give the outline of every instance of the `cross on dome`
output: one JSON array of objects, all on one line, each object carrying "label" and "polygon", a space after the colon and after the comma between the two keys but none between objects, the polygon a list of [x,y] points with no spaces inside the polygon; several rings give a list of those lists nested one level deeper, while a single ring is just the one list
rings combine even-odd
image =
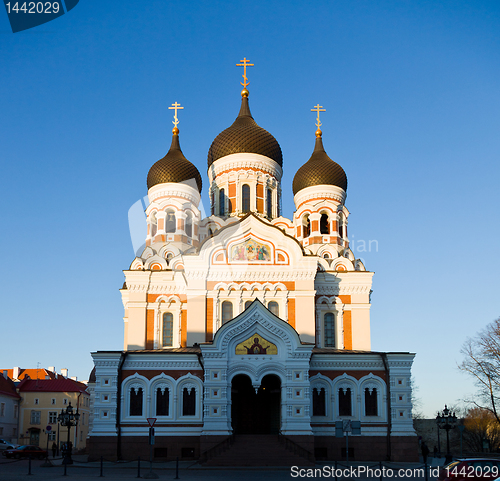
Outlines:
[{"label": "cross on dome", "polygon": [[180,106],[182,105],[176,102],[172,104],[173,105],[167,108],[172,110],[174,110],[174,121],[172,122],[174,125],[173,133],[176,134],[178,134],[179,130],[178,130],[177,126],[179,122],[177,115],[177,110],[183,109],[185,108]]},{"label": "cross on dome", "polygon": [[323,124],[320,121],[320,112],[326,112],[326,109],[322,108],[324,107],[318,104],[310,111],[314,111],[317,112],[317,121],[315,125],[318,127],[316,134],[317,137],[321,137],[322,133],[322,132],[319,127]]},{"label": "cross on dome", "polygon": [[248,79],[246,75],[246,70],[247,66],[253,66],[255,65],[248,62],[251,62],[247,59],[245,58],[242,60],[240,60],[241,64],[236,64],[236,66],[243,66],[244,70],[243,76],[244,82],[240,82],[240,83],[244,88],[241,93],[242,97],[248,97],[248,91],[246,87],[249,85]]}]

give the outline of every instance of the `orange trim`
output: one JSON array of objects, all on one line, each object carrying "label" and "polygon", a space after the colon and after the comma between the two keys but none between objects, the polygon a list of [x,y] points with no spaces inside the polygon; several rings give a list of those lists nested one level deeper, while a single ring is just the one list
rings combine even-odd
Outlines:
[{"label": "orange trim", "polygon": [[343,319],[344,329],[344,348],[348,350],[352,350],[352,320],[351,311],[344,311]]},{"label": "orange trim", "polygon": [[146,319],[146,349],[154,349],[154,310],[147,310]]},{"label": "orange trim", "polygon": [[[281,284],[285,286],[287,290],[292,291],[296,290],[295,289],[295,283],[294,281],[276,282],[269,282],[265,281],[264,283],[273,285],[277,284]],[[207,284],[207,290],[209,291],[214,289],[216,285],[220,283],[220,281],[208,281]],[[227,283],[236,284],[248,284],[252,286],[253,282],[243,281],[236,281],[228,280]]]},{"label": "orange trim", "polygon": [[182,310],[181,313],[181,347],[186,347],[187,345],[187,310]]},{"label": "orange trim", "polygon": [[215,301],[211,298],[207,298],[206,301],[206,342],[208,342],[212,341],[213,337],[213,315],[214,311],[213,306],[213,301]]},{"label": "orange trim", "polygon": [[[301,206],[307,203],[315,202],[319,201],[323,201],[328,200],[326,201],[331,201],[337,204],[340,204],[340,202],[334,199],[330,198],[324,199],[326,198],[320,197],[317,198],[309,199],[303,202],[297,206],[297,211],[299,211]],[[325,206],[321,208],[327,208]]]},{"label": "orange trim", "polygon": [[340,300],[345,304],[351,304],[351,295],[339,295]]},{"label": "orange trim", "polygon": [[295,298],[294,300],[293,298],[288,300],[288,321],[289,325],[295,329]]}]

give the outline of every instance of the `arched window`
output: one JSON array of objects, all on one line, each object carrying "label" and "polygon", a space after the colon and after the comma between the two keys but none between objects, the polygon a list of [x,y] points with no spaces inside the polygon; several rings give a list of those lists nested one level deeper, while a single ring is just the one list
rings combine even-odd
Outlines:
[{"label": "arched window", "polygon": [[243,184],[242,189],[242,211],[245,212],[249,212],[250,210],[250,189],[249,185],[245,184]]},{"label": "arched window", "polygon": [[323,213],[322,215],[321,213],[320,224],[320,233],[323,234],[329,234],[330,232],[330,226],[329,219],[327,214]]},{"label": "arched window", "polygon": [[229,301],[224,301],[222,304],[222,322],[223,324],[229,321],[233,318],[233,304]]},{"label": "arched window", "polygon": [[166,258],[167,264],[168,265],[170,265],[170,263],[173,257],[173,254],[172,253],[168,253]]},{"label": "arched window", "polygon": [[164,313],[163,316],[162,340],[163,347],[173,347],[173,313]]},{"label": "arched window", "polygon": [[335,347],[335,318],[333,313],[326,313],[324,317],[324,340],[325,338],[324,345],[326,347]]},{"label": "arched window", "polygon": [[192,219],[192,215],[188,213],[185,220],[185,230],[186,234],[188,237],[192,237],[193,231]]},{"label": "arched window", "polygon": [[160,389],[160,387],[156,389],[156,416],[169,416],[169,389],[165,387]]},{"label": "arched window", "polygon": [[244,307],[245,311],[252,303],[253,302],[249,300],[245,302]]},{"label": "arched window", "polygon": [[339,391],[339,416],[352,416],[351,395],[351,391],[349,387],[345,389],[341,388]]},{"label": "arched window", "polygon": [[365,416],[377,416],[378,414],[377,391],[376,387],[371,389],[366,388],[364,393],[365,397]]},{"label": "arched window", "polygon": [[268,303],[268,310],[276,316],[280,317],[279,316],[279,305],[277,302],[273,301],[272,301]]},{"label": "arched window", "polygon": [[143,406],[143,389],[140,387],[132,387],[130,391],[130,416],[142,416]]},{"label": "arched window", "polygon": [[310,233],[310,224],[309,215],[307,214],[303,216],[302,221],[303,238],[309,237]]},{"label": "arched window", "polygon": [[176,221],[175,212],[172,210],[167,210],[166,213],[166,232],[169,233],[175,233],[176,229]]},{"label": "arched window", "polygon": [[339,236],[340,238],[344,238],[344,224],[343,220],[341,216],[339,216],[338,226],[338,230]]},{"label": "arched window", "polygon": [[182,395],[182,416],[192,416],[196,415],[196,391],[195,387],[184,387]]},{"label": "arched window", "polygon": [[330,254],[327,252],[326,251],[323,255],[323,258],[326,259],[330,259]]},{"label": "arched window", "polygon": [[220,216],[224,216],[225,214],[225,191],[222,187],[219,192],[219,214]]},{"label": "arched window", "polygon": [[326,394],[324,388],[313,388],[313,416],[326,416]]},{"label": "arched window", "polygon": [[267,217],[271,218],[272,216],[272,193],[271,189],[267,189],[267,193],[266,210]]}]

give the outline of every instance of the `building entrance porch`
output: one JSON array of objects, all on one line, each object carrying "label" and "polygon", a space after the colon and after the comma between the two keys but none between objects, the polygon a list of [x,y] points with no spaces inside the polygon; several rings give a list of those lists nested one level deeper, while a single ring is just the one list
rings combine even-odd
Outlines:
[{"label": "building entrance porch", "polygon": [[253,386],[250,378],[244,374],[239,374],[233,378],[231,388],[231,398],[232,428],[234,434],[278,434],[281,426],[281,379],[276,375],[270,374],[265,376],[262,380],[260,387],[257,389]]}]

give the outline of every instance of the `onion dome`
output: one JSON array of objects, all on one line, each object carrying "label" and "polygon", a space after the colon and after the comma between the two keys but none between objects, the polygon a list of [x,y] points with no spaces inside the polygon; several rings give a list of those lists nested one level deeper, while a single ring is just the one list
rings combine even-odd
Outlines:
[{"label": "onion dome", "polygon": [[240,111],[238,116],[232,125],[219,134],[212,143],[208,153],[208,168],[217,160],[227,155],[239,153],[253,153],[262,155],[270,158],[282,166],[283,162],[282,153],[280,146],[277,141],[269,132],[257,125],[250,112],[248,100],[248,90],[245,88],[242,92],[242,101]]},{"label": "onion dome", "polygon": [[347,189],[347,178],[345,173],[341,166],[332,160],[325,152],[322,141],[321,132],[318,127],[316,134],[316,141],[313,153],[309,160],[299,168],[295,175],[292,187],[294,195],[301,190],[308,187],[319,185],[331,185],[339,187],[346,191]]},{"label": "onion dome", "polygon": [[202,178],[197,168],[188,160],[185,157],[181,150],[179,140],[179,131],[176,126],[173,130],[172,143],[170,148],[167,154],[153,165],[149,171],[147,178],[147,182],[148,190],[155,185],[163,183],[179,183],[195,179],[199,191],[201,194],[202,186]]}]

